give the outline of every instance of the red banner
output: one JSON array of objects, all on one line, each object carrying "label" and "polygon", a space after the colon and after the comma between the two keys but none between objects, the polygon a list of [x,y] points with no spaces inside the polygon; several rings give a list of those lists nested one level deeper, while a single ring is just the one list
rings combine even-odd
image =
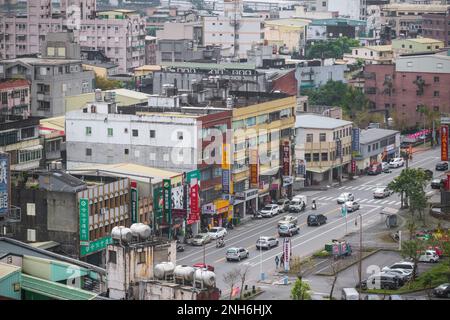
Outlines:
[{"label": "red banner", "polygon": [[257,149],[253,149],[251,150],[250,151],[250,182],[252,186],[257,188],[258,187],[259,179],[259,173],[258,166],[259,162],[258,155],[258,151]]},{"label": "red banner", "polygon": [[283,175],[286,176],[290,176],[290,146],[288,141],[286,141],[282,147],[282,152],[283,170]]},{"label": "red banner", "polygon": [[199,197],[199,188],[198,184],[195,184],[190,186],[190,213],[188,219],[188,224],[192,224],[194,222],[199,220],[200,218]]},{"label": "red banner", "polygon": [[448,125],[441,125],[441,161],[448,161],[448,129],[449,129]]},{"label": "red banner", "polygon": [[356,162],[355,160],[351,160],[351,171],[352,173],[356,173]]}]

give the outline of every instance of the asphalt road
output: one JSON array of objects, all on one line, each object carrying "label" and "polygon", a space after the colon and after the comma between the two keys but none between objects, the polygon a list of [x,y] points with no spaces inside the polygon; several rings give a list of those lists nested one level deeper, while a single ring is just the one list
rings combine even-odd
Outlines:
[{"label": "asphalt road", "polygon": [[[359,226],[354,225],[355,218],[361,213],[363,220],[363,229],[381,220],[380,212],[383,207],[400,208],[400,199],[398,195],[394,194],[384,199],[373,199],[373,192],[377,187],[385,186],[401,172],[402,168],[392,169],[392,173],[382,173],[376,176],[361,176],[354,180],[345,182],[342,186],[323,191],[314,192],[313,195],[308,195],[308,206],[305,212],[298,214],[298,223],[301,232],[291,238],[293,256],[305,257],[320,249],[324,248],[324,244],[332,239],[341,238],[348,232],[356,231]],[[217,286],[221,289],[223,294],[227,292],[227,286],[223,280],[223,275],[236,267],[242,267],[245,263],[251,266],[247,279],[252,282],[259,279],[262,271],[267,275],[273,274],[275,270],[275,255],[281,256],[283,239],[279,238],[279,246],[269,250],[260,251],[256,250],[255,243],[260,236],[277,236],[277,221],[290,213],[284,213],[274,217],[248,222],[229,231],[225,239],[225,248],[216,248],[214,241],[202,247],[185,246],[185,252],[177,254],[177,264],[192,265],[203,261],[215,267]],[[443,174],[434,170],[435,165],[440,159],[440,148],[416,154],[408,166],[415,168],[420,167],[434,171],[434,177]],[[340,208],[335,199],[343,192],[350,192],[354,194],[356,201],[360,203],[361,209],[353,213],[349,213],[347,219],[341,217]],[[243,247],[249,249],[250,257],[239,262],[227,262],[225,258],[226,250],[231,247]],[[306,222],[307,215],[313,212],[326,215],[328,219],[327,224],[317,227],[307,227]],[[315,211],[311,210],[311,202],[314,198],[319,205]]]}]

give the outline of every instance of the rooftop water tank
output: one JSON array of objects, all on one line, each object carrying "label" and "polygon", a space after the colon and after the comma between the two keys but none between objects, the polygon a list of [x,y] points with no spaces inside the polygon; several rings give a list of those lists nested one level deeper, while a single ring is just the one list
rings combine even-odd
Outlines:
[{"label": "rooftop water tank", "polygon": [[171,262],[163,262],[156,265],[155,264],[154,271],[154,276],[156,279],[163,280],[168,276],[172,275],[174,271],[175,267],[175,265]]},{"label": "rooftop water tank", "polygon": [[174,275],[176,278],[181,279],[188,282],[192,282],[194,277],[195,269],[195,268],[189,266],[183,265],[179,265],[175,267],[174,271]]},{"label": "rooftop water tank", "polygon": [[132,235],[142,240],[145,240],[149,238],[151,234],[151,230],[150,226],[147,225],[142,223],[135,223],[131,225],[130,230],[132,231]]},{"label": "rooftop water tank", "polygon": [[113,239],[124,242],[125,243],[130,243],[132,239],[132,232],[130,229],[123,226],[117,226],[113,228],[111,233],[112,239]]},{"label": "rooftop water tank", "polygon": [[209,287],[215,287],[216,282],[215,279],[215,273],[206,269],[196,269],[194,275],[195,281],[197,281],[202,282],[204,286]]}]

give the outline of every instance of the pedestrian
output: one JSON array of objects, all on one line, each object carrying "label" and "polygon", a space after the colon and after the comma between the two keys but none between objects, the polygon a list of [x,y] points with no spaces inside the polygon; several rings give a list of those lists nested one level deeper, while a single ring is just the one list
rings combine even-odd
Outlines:
[{"label": "pedestrian", "polygon": [[278,269],[279,261],[280,261],[278,256],[275,256],[276,269]]},{"label": "pedestrian", "polygon": [[281,256],[280,263],[280,267],[284,268],[284,252]]}]

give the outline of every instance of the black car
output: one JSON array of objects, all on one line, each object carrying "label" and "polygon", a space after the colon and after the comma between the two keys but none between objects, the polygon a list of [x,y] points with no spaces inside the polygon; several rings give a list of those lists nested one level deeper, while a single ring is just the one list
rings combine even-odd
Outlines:
[{"label": "black car", "polygon": [[[363,290],[370,288],[395,290],[399,288],[400,284],[399,278],[397,276],[393,275],[381,274],[377,274],[379,275],[373,275],[368,278],[368,279],[361,282],[361,286]],[[379,288],[376,287],[379,286]]]},{"label": "black car", "polygon": [[444,187],[444,179],[436,178],[438,179],[433,179],[431,182],[431,188],[434,189],[440,189],[443,185]]},{"label": "black car", "polygon": [[312,225],[319,226],[326,223],[327,221],[327,217],[322,214],[309,214],[307,218],[307,225],[310,226],[314,226]]},{"label": "black car", "polygon": [[448,162],[439,162],[438,164],[437,162],[435,169],[438,171],[443,171],[448,170]]},{"label": "black car", "polygon": [[439,297],[441,297],[450,298],[450,283],[445,283],[433,289],[433,295]]}]

